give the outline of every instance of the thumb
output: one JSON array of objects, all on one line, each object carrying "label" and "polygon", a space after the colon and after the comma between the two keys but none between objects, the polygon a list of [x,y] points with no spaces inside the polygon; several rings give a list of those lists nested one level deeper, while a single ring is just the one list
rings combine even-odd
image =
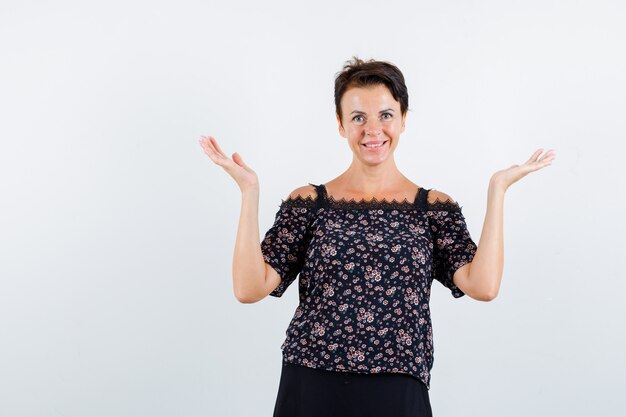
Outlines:
[{"label": "thumb", "polygon": [[234,161],[239,165],[245,168],[249,168],[248,167],[245,163],[240,155],[236,151],[232,156],[233,161]]}]

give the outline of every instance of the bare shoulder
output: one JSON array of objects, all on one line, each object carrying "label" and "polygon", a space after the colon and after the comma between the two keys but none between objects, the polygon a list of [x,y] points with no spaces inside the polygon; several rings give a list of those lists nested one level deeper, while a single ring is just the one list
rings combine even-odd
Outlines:
[{"label": "bare shoulder", "polygon": [[318,197],[314,186],[309,184],[304,186],[300,187],[297,188],[290,193],[289,198],[294,199],[298,197],[305,198],[309,197],[314,198]]},{"label": "bare shoulder", "polygon": [[431,189],[428,194],[428,201],[431,205],[432,204],[436,203],[437,201],[442,202],[448,202],[454,204],[457,202],[451,197],[447,194],[437,190]]}]

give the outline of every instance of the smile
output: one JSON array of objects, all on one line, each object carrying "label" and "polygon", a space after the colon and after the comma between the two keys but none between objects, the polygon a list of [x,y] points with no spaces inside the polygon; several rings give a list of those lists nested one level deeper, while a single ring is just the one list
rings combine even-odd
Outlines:
[{"label": "smile", "polygon": [[388,141],[389,140],[376,144],[363,144],[362,146],[370,150],[374,150],[382,148]]}]

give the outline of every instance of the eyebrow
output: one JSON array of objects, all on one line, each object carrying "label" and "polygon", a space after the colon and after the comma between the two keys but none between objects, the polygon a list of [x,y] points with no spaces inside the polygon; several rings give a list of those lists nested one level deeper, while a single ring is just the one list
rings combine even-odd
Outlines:
[{"label": "eyebrow", "polygon": [[[388,109],[381,110],[379,113],[389,112],[389,111],[393,112],[394,110],[390,108],[386,108]],[[350,113],[351,114],[356,113],[363,114],[367,114],[364,112],[359,110],[355,110]]]}]

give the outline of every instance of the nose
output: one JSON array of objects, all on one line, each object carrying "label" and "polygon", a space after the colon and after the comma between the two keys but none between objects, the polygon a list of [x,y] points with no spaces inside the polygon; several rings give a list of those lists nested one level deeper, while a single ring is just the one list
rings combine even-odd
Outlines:
[{"label": "nose", "polygon": [[376,137],[381,135],[382,131],[381,125],[377,121],[371,122],[368,121],[367,125],[365,127],[365,131],[366,135]]}]

